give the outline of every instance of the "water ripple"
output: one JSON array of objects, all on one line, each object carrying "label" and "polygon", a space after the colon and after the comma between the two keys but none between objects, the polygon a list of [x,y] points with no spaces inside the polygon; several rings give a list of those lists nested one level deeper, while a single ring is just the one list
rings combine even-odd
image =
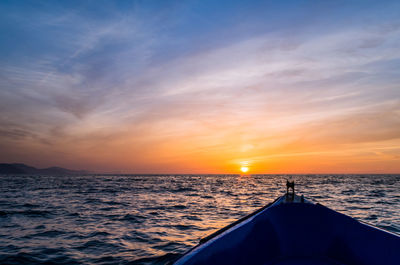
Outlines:
[{"label": "water ripple", "polygon": [[203,237],[268,203],[284,192],[286,179],[293,179],[297,184],[296,190],[305,196],[326,206],[382,228],[400,233],[400,175],[302,175],[298,176],[276,175],[263,175],[244,177],[228,175],[182,176],[163,176],[77,176],[73,177],[37,176],[0,176],[0,264],[165,264],[196,244]]}]

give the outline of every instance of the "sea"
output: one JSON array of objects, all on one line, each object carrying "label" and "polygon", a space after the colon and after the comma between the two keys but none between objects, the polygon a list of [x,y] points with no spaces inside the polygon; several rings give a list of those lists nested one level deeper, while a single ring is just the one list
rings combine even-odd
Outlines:
[{"label": "sea", "polygon": [[265,205],[271,202],[286,191],[286,180],[293,180],[296,184],[296,193],[301,194],[306,198],[357,219],[396,233],[400,233],[400,175],[195,175],[99,175],[61,176],[1,175],[0,180],[0,264],[167,264],[198,243],[200,239]]}]

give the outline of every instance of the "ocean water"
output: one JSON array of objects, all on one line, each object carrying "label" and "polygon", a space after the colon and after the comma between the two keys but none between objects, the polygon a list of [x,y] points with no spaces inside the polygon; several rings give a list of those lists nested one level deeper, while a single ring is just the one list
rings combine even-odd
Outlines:
[{"label": "ocean water", "polygon": [[284,193],[286,180],[291,179],[295,181],[297,193],[333,209],[390,231],[400,233],[400,175],[307,175],[296,176],[276,175],[242,176],[209,175],[171,176],[133,176],[0,176],[0,264],[165,264],[198,243],[200,239],[263,206]]}]

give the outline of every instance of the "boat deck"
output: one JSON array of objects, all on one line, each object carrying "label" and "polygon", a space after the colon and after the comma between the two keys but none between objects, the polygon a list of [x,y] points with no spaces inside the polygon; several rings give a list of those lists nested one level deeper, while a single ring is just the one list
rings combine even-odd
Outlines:
[{"label": "boat deck", "polygon": [[283,196],[270,205],[263,208],[246,218],[242,219],[218,233],[212,235],[176,262],[176,265],[224,264],[297,265],[306,264],[310,265],[371,264],[399,264],[400,256],[400,237],[396,235],[359,222],[352,218],[334,211],[321,205],[312,203],[298,196],[291,197]]}]

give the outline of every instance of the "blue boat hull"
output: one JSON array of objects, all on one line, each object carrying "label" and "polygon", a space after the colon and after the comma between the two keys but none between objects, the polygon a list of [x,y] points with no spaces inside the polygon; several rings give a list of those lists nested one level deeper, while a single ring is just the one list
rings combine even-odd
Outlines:
[{"label": "blue boat hull", "polygon": [[383,264],[400,264],[400,236],[360,222],[348,216],[341,214],[319,204],[293,202],[285,204],[285,195],[269,206],[263,209],[226,229],[192,249],[177,261],[175,265],[214,264],[258,264],[262,265],[277,264],[281,265],[302,264],[314,265],[321,264],[364,264],[368,265]]}]

